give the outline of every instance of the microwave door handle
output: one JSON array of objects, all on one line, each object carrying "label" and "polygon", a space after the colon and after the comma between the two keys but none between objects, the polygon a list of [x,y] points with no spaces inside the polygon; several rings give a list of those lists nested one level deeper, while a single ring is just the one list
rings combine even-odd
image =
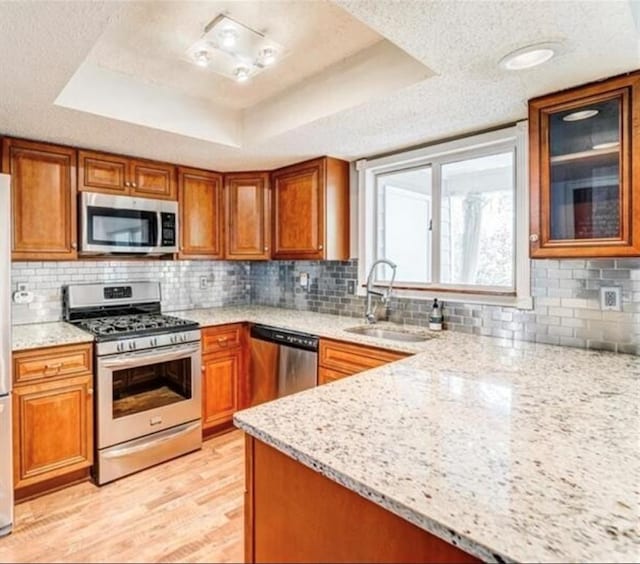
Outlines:
[{"label": "microwave door handle", "polygon": [[162,214],[161,212],[157,212],[156,216],[157,230],[157,238],[154,245],[151,247],[160,248],[162,247]]}]

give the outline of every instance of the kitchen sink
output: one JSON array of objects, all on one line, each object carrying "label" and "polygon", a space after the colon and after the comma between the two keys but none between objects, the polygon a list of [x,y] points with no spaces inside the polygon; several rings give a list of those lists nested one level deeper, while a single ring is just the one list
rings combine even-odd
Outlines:
[{"label": "kitchen sink", "polygon": [[371,326],[359,326],[345,329],[346,332],[372,337],[374,337],[391,340],[409,342],[422,342],[433,338],[433,336],[419,333],[375,327]]}]

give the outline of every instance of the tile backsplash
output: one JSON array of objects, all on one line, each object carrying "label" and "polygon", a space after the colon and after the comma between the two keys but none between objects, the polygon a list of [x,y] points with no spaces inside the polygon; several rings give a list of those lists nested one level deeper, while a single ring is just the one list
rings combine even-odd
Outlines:
[{"label": "tile backsplash", "polygon": [[[357,284],[357,260],[345,261],[281,261],[259,262],[185,261],[119,261],[17,262],[12,264],[12,279],[14,290],[17,282],[26,282],[35,297],[31,304],[13,304],[13,323],[18,324],[56,321],[62,318],[61,289],[64,284],[132,280],[159,280],[162,285],[162,305],[164,311],[227,305],[266,305],[349,316],[363,320],[364,298],[349,293],[349,283]],[[534,297],[534,310],[528,310],[468,303],[445,303],[445,325],[446,329],[505,338],[640,354],[640,259],[603,260],[532,260],[532,290]],[[429,301],[393,297],[386,313],[390,321],[426,326],[431,305]],[[600,311],[599,290],[602,285],[621,287],[623,308],[621,312]],[[301,273],[309,274],[309,284],[303,288],[300,284]],[[203,279],[206,287],[200,287]]]},{"label": "tile backsplash", "polygon": [[[55,321],[62,319],[62,286],[66,284],[125,281],[154,280],[161,282],[163,311],[171,311],[192,308],[247,304],[249,300],[249,282],[250,264],[242,262],[200,261],[128,261],[23,262],[13,262],[12,267],[12,284],[14,291],[18,282],[26,282],[34,295],[32,304],[13,304],[13,324]],[[201,288],[201,279],[205,281],[206,287]]]},{"label": "tile backsplash", "polygon": [[[534,310],[520,310],[515,308],[464,303],[444,303],[445,325],[447,329],[502,338],[640,354],[640,259],[603,260],[532,260],[532,291],[534,298]],[[341,262],[322,262],[286,261],[251,264],[251,303],[352,316],[364,319],[364,299],[348,293],[349,282],[357,283],[357,260]],[[424,300],[392,298],[387,313],[389,321],[423,326],[427,325],[431,302]],[[619,286],[622,290],[622,312],[600,311],[599,288],[603,286]],[[309,273],[310,283],[306,289],[299,284],[301,273]]]}]

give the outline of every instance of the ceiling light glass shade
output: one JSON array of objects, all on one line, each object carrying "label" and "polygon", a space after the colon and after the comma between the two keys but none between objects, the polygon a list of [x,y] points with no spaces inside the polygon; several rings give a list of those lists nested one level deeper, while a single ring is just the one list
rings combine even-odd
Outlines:
[{"label": "ceiling light glass shade", "polygon": [[512,71],[528,69],[537,66],[546,62],[556,55],[559,47],[553,43],[542,43],[524,47],[516,50],[508,54],[500,60],[499,65],[503,69]]},{"label": "ceiling light glass shade", "polygon": [[229,48],[234,47],[237,41],[237,33],[232,29],[224,29],[220,34],[220,39],[222,46]]},{"label": "ceiling light glass shade", "polygon": [[263,49],[260,53],[260,61],[263,65],[268,66],[272,64],[276,61],[276,53],[274,49],[268,47]]},{"label": "ceiling light glass shade", "polygon": [[562,119],[566,122],[570,122],[579,121],[590,118],[596,116],[599,112],[599,110],[593,109],[588,109],[586,110],[582,110],[578,111],[565,115]]},{"label": "ceiling light glass shade", "polygon": [[208,66],[211,60],[211,56],[209,52],[205,50],[200,50],[202,51],[197,51],[194,55],[194,59],[195,63],[199,66],[204,67]]},{"label": "ceiling light glass shade", "polygon": [[250,76],[250,72],[248,68],[246,67],[237,67],[235,73],[236,80],[239,82],[244,82],[248,80]]}]

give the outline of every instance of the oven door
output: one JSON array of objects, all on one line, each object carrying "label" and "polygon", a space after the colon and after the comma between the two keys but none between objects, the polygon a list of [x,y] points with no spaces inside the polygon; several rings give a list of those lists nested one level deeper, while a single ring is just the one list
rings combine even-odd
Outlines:
[{"label": "oven door", "polygon": [[201,418],[201,360],[199,343],[186,344],[98,358],[97,433],[97,446],[101,449]]},{"label": "oven door", "polygon": [[93,253],[163,254],[177,251],[176,234],[177,202],[83,192],[81,198],[81,251]]}]

